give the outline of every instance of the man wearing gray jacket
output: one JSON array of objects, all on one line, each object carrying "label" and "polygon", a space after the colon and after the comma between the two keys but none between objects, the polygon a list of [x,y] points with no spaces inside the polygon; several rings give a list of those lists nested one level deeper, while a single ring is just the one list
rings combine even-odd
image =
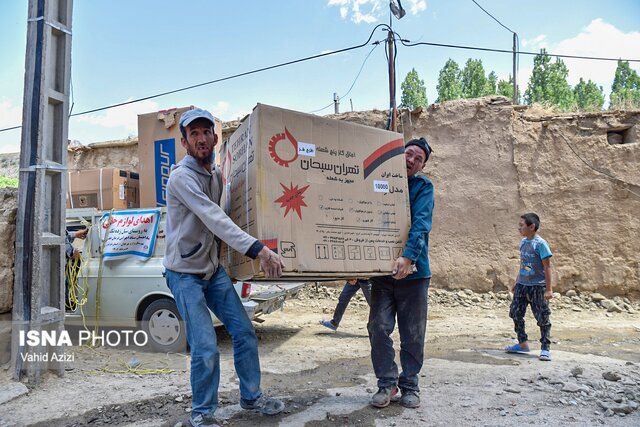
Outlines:
[{"label": "man wearing gray jacket", "polygon": [[220,369],[215,330],[209,313],[209,309],[221,320],[232,337],[235,369],[240,383],[240,407],[271,415],[279,414],[284,408],[283,402],[265,396],[260,389],[261,375],[256,336],[252,325],[226,271],[219,264],[219,238],[235,250],[254,259],[259,257],[261,268],[267,277],[280,277],[284,265],[280,257],[236,225],[225,213],[219,205],[222,189],[221,171],[213,163],[217,136],[214,131],[214,119],[207,110],[193,109],[183,113],[180,120],[181,142],[187,153],[183,160],[173,166],[167,185],[166,250],[164,260],[167,283],[176,301],[178,310],[184,322],[191,351],[191,365],[192,409],[190,420],[192,426],[217,426],[213,415],[217,407]]}]

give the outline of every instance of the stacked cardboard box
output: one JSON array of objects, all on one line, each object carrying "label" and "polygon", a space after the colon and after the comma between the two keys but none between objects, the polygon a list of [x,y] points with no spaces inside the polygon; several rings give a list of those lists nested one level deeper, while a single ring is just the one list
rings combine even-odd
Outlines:
[{"label": "stacked cardboard box", "polygon": [[[329,278],[382,275],[390,273],[394,260],[400,254],[410,226],[409,200],[402,134],[342,121],[334,120],[259,104],[221,147],[221,166],[225,185],[221,205],[237,224],[283,257],[286,264],[284,278]],[[221,260],[231,276],[238,279],[261,278],[258,261],[253,261],[223,245]]]},{"label": "stacked cardboard box", "polygon": [[[166,185],[172,165],[177,163],[186,155],[186,151],[181,144],[181,135],[179,127],[180,114],[196,107],[191,106],[138,115],[138,144],[139,170],[141,178],[141,207],[147,207],[166,206]],[[218,143],[222,138],[222,122],[216,118],[215,131],[218,136]],[[219,148],[219,143],[215,148]]]},{"label": "stacked cardboard box", "polygon": [[115,168],[102,168],[97,169],[70,171],[67,176],[67,193],[66,208],[85,208],[92,207],[102,210],[136,208],[140,207],[140,194],[139,177],[137,173],[122,170]]}]

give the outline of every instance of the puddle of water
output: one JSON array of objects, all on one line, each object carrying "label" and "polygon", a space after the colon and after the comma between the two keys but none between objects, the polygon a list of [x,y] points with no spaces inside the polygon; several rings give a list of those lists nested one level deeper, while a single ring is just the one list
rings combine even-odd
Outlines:
[{"label": "puddle of water", "polygon": [[[440,351],[432,352],[428,351],[428,357],[432,358],[436,358],[453,361],[458,361],[468,363],[491,365],[513,365],[515,361],[511,359],[493,356],[484,352],[475,350],[455,350],[453,351],[446,351],[438,352]],[[522,356],[526,357],[528,356],[524,355]]]}]

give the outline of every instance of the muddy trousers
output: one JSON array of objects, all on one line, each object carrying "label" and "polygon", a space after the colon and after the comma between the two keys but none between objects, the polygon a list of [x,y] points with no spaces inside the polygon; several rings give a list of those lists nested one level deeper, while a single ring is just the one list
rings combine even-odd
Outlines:
[{"label": "muddy trousers", "polygon": [[344,286],[338,300],[338,303],[335,309],[332,321],[333,325],[337,327],[340,323],[348,305],[353,296],[361,289],[368,304],[370,304],[371,294],[371,285],[368,280],[358,279],[355,285],[352,285],[347,282]]},{"label": "muddy trousers", "polygon": [[223,268],[219,267],[210,279],[206,280],[197,275],[166,270],[167,284],[175,298],[177,307],[186,327],[187,338],[191,351],[191,370],[190,379],[192,391],[192,418],[199,414],[212,414],[216,410],[218,403],[218,390],[220,378],[220,364],[216,335],[211,316],[211,312],[222,321],[232,338],[235,370],[239,380],[241,399],[252,401],[260,397],[261,393],[260,385],[261,379],[257,339],[253,326],[231,281]]},{"label": "muddy trousers", "polygon": [[515,287],[513,300],[511,304],[509,315],[514,320],[514,329],[517,334],[518,342],[522,343],[529,340],[525,330],[525,321],[524,319],[527,307],[529,304],[540,329],[541,337],[540,341],[542,350],[549,350],[550,346],[550,332],[551,328],[550,315],[551,312],[547,300],[544,300],[545,286],[526,286],[519,283]]},{"label": "muddy trousers", "polygon": [[[373,368],[378,381],[378,387],[387,388],[397,384],[401,390],[407,390],[419,392],[418,375],[423,365],[425,340],[427,320],[429,279],[396,280],[389,276],[370,278],[372,286],[369,321],[367,325],[371,347],[371,356]],[[391,336],[396,324],[396,318],[400,337],[400,363],[403,371],[398,376],[398,367],[395,361],[395,352]]]}]

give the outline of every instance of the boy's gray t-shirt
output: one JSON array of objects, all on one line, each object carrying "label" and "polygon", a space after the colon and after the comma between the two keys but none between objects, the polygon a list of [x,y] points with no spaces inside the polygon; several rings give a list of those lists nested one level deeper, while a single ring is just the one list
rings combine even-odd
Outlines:
[{"label": "boy's gray t-shirt", "polygon": [[552,253],[547,242],[537,234],[532,240],[523,238],[520,243],[520,255],[521,261],[518,279],[518,283],[528,286],[542,286],[546,285],[543,265],[542,260],[552,256]]}]

